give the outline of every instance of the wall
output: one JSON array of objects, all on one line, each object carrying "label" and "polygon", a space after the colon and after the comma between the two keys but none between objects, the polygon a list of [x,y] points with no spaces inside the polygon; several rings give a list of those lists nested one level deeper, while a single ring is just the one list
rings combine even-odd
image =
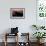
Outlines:
[{"label": "wall", "polygon": [[[33,24],[36,24],[36,0],[0,0],[0,34],[2,34],[6,32],[10,32],[10,30],[6,30],[12,27],[17,27],[15,26],[19,27],[19,32],[30,32],[30,36],[32,36],[32,32],[33,32],[31,28],[32,23]],[[25,8],[25,19],[10,19],[10,8]]]}]

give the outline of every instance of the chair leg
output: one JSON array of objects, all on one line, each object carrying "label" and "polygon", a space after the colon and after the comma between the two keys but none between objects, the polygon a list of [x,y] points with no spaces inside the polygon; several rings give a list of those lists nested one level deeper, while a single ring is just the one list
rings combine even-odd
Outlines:
[{"label": "chair leg", "polygon": [[7,42],[5,41],[4,45],[5,43],[5,46],[7,46]]},{"label": "chair leg", "polygon": [[5,46],[7,46],[7,34],[5,34],[5,40],[4,43],[5,41]]}]

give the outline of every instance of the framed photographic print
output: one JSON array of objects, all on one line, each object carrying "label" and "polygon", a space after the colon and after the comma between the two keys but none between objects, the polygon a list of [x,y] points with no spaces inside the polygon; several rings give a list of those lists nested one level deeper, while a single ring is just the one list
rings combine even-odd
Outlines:
[{"label": "framed photographic print", "polygon": [[10,8],[10,18],[13,19],[24,19],[25,17],[25,8]]}]

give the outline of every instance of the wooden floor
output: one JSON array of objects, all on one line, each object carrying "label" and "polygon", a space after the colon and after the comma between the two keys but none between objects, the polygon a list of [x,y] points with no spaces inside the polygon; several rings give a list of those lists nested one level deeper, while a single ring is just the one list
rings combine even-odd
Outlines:
[{"label": "wooden floor", "polygon": [[[31,44],[30,42],[30,46],[37,46],[37,43],[32,42]],[[15,46],[15,43],[11,43],[13,42],[7,44],[9,45],[6,46]],[[4,45],[3,41],[2,44],[0,41],[0,46],[4,46]],[[44,45],[40,45],[42,46],[46,46],[46,43],[42,44]]]}]

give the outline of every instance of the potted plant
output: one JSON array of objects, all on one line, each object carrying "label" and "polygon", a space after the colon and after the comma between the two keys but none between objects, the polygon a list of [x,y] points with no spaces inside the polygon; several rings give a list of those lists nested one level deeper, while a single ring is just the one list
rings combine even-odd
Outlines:
[{"label": "potted plant", "polygon": [[46,38],[43,36],[46,36],[45,34],[46,34],[45,32],[36,32],[33,34],[37,39],[38,43],[42,43],[39,41],[43,38]]},{"label": "potted plant", "polygon": [[33,25],[31,26],[37,30],[39,30],[39,29],[37,25]]},{"label": "potted plant", "polygon": [[33,25],[31,26],[37,30],[41,29],[45,29],[45,26],[41,26]]},{"label": "potted plant", "polygon": [[45,29],[45,26],[41,26],[40,29]]}]

